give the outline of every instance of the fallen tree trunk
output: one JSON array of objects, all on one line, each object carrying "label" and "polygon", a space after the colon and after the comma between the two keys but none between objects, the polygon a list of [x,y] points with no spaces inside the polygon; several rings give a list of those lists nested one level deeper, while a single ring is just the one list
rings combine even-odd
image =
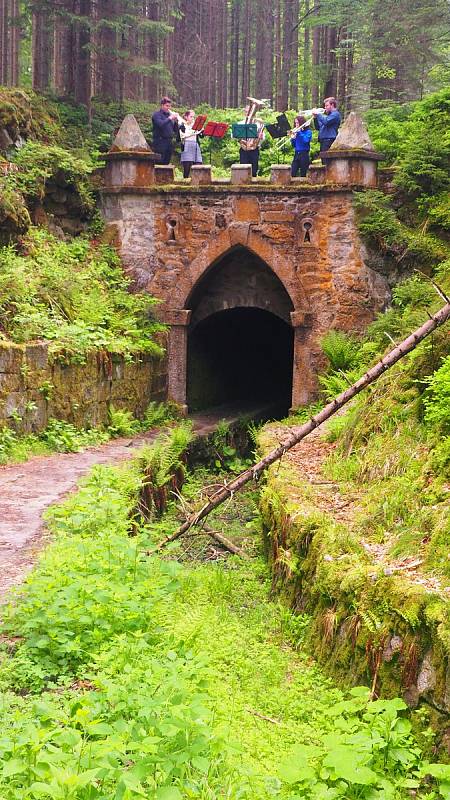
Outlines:
[{"label": "fallen tree trunk", "polygon": [[208,535],[216,541],[223,547],[232,553],[238,555],[243,558],[248,558],[248,554],[240,547],[236,545],[230,540],[218,531],[213,530],[206,526],[204,526],[203,531]]},{"label": "fallen tree trunk", "polygon": [[327,420],[365,388],[378,379],[382,374],[413,349],[424,339],[438,327],[446,322],[450,317],[450,303],[447,303],[426,322],[379,361],[375,366],[370,369],[355,383],[335,398],[318,413],[294,431],[287,440],[250,468],[246,470],[221,488],[209,498],[208,502],[197,512],[189,516],[181,526],[171,535],[167,537],[158,544],[156,551],[160,549],[170,542],[175,540],[207,516],[222,503],[244,487],[247,483],[258,478],[261,473],[325,421]]}]

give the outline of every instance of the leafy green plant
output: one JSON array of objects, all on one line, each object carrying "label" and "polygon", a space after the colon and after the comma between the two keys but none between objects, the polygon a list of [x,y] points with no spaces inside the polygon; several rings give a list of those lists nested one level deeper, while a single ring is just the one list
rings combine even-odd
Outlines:
[{"label": "leafy green plant", "polygon": [[321,340],[320,344],[323,351],[327,357],[329,362],[330,368],[335,371],[340,370],[346,370],[355,366],[358,361],[358,356],[359,344],[353,336],[342,331],[334,330],[330,330]]},{"label": "leafy green plant", "polygon": [[108,410],[108,414],[109,420],[107,428],[108,433],[113,437],[126,436],[130,436],[134,435],[141,430],[141,425],[139,421],[134,418],[132,413],[129,410],[117,408],[111,405]]},{"label": "leafy green plant", "polygon": [[171,493],[180,489],[184,481],[185,473],[185,459],[187,447],[192,440],[192,423],[188,421],[181,423],[167,433],[163,433],[152,445],[143,447],[140,452],[138,462],[142,476],[136,512],[146,520],[152,519],[154,515],[159,516],[166,510]]},{"label": "leafy green plant", "polygon": [[151,402],[145,411],[143,423],[146,429],[161,426],[179,419],[181,415],[180,407],[174,402],[160,402],[162,403]]},{"label": "leafy green plant", "polygon": [[428,389],[424,397],[425,413],[425,421],[435,425],[445,433],[450,433],[450,355],[444,359],[441,367],[431,376],[427,379]]},{"label": "leafy green plant", "polygon": [[83,430],[76,428],[73,424],[60,420],[54,419],[50,419],[46,428],[39,436],[40,441],[44,442],[48,446],[51,451],[62,452],[78,452],[84,447],[101,443],[108,440],[108,434],[98,429],[87,429]]},{"label": "leafy green plant", "polygon": [[83,238],[68,242],[61,242],[44,230],[32,229],[23,240],[20,255],[13,246],[0,248],[0,312],[3,330],[12,341],[19,342],[41,339],[49,341],[49,354],[72,361],[83,361],[88,353],[98,350],[120,353],[129,357],[136,353],[149,352],[159,356],[162,348],[154,342],[154,334],[162,328],[151,319],[151,310],[156,302],[149,295],[129,292],[129,282],[121,269],[117,255],[111,247],[93,245]]}]

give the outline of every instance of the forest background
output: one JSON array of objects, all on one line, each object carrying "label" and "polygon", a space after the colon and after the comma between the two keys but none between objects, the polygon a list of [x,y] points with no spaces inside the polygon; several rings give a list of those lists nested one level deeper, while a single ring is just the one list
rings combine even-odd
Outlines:
[{"label": "forest background", "polygon": [[319,105],[324,96],[337,95],[342,111],[364,110],[380,103],[416,100],[449,84],[449,0],[0,0],[0,84],[53,92],[59,98],[71,99],[87,107],[89,119],[92,113],[92,97],[121,103],[128,100],[156,103],[163,93],[171,93],[181,106],[197,106],[202,102],[219,108],[243,106],[248,95],[267,98],[275,110],[306,108]]}]

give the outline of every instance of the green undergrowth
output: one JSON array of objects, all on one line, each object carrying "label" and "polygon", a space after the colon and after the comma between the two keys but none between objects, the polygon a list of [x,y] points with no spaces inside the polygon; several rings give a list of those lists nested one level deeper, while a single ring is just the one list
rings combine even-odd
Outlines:
[{"label": "green undergrowth", "polygon": [[450,89],[443,89],[419,102],[368,112],[369,130],[376,148],[385,153],[394,170],[391,190],[388,195],[375,189],[355,194],[355,200],[359,229],[366,242],[394,266],[398,274],[408,274],[413,268],[423,270],[430,274],[439,262],[450,257],[449,233],[450,229],[450,142],[446,121],[450,108]]},{"label": "green undergrowth", "polygon": [[[421,756],[421,746],[428,738],[413,739],[409,715],[402,700],[370,702],[365,687],[346,695],[325,678],[302,646],[308,618],[295,618],[284,606],[267,600],[268,584],[266,567],[262,559],[178,563],[183,544],[173,545],[166,558],[148,554],[156,539],[172,528],[178,512],[172,507],[166,519],[129,530],[142,477],[138,459],[118,468],[96,467],[77,493],[47,514],[53,540],[11,605],[4,609],[0,666],[0,755],[0,791],[2,799],[55,798],[79,800],[180,800],[190,798],[240,800],[358,798],[407,798],[412,787],[419,797],[448,797],[448,766],[427,764]],[[186,475],[187,498],[192,497],[201,481],[215,477]],[[167,447],[173,447],[175,432],[166,436]],[[424,776],[439,775],[435,787]]]},{"label": "green undergrowth", "polygon": [[[351,402],[349,409],[329,421],[325,437],[335,446],[324,460],[321,474],[311,482],[290,462],[272,466],[262,496],[262,513],[275,590],[286,595],[292,606],[312,614],[311,638],[319,658],[340,681],[368,682],[385,697],[402,692],[413,706],[423,700],[435,709],[434,724],[441,731],[448,716],[448,665],[450,657],[450,612],[448,589],[450,582],[448,547],[450,532],[450,420],[449,325],[440,328]],[[341,393],[394,346],[425,321],[443,303],[430,282],[418,274],[395,287],[392,307],[374,321],[362,339],[333,330],[321,341],[329,366],[320,378],[322,405]],[[450,293],[449,260],[438,267],[434,277],[444,292]],[[270,427],[259,438],[264,453],[278,442]],[[320,404],[301,411],[293,421],[302,422],[318,411]]]},{"label": "green undergrowth", "polygon": [[0,428],[0,464],[23,462],[36,455],[45,455],[56,452],[78,452],[87,447],[103,444],[112,438],[124,436],[133,436],[157,427],[175,425],[180,416],[178,405],[171,403],[161,403],[151,402],[147,408],[142,419],[136,419],[129,410],[110,407],[108,424],[103,427],[81,428],[63,420],[51,419],[45,429],[39,433],[20,434],[10,427]]},{"label": "green undergrowth", "polygon": [[145,352],[160,355],[163,351],[155,341],[155,334],[162,329],[153,319],[152,311],[156,301],[147,294],[129,292],[130,282],[122,271],[118,257],[112,248],[81,238],[68,242],[59,241],[45,230],[34,228],[22,240],[19,247],[12,246],[0,248],[0,329],[3,340],[21,343],[36,340],[49,342],[49,354],[73,362],[82,363],[87,353],[99,350],[130,356],[134,353]]}]

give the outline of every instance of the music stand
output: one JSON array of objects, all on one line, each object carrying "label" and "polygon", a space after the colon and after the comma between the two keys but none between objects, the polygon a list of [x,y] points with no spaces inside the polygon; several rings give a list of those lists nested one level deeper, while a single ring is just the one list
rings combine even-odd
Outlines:
[{"label": "music stand", "polygon": [[207,115],[198,115],[195,120],[192,127],[194,131],[201,131],[203,127],[205,124],[207,117]]},{"label": "music stand", "polygon": [[204,136],[210,137],[209,156],[210,154],[210,165],[212,162],[212,139],[222,139],[230,126],[226,123],[222,123],[210,121],[205,125],[203,132]]},{"label": "music stand", "polygon": [[258,127],[256,123],[232,123],[232,137],[235,139],[248,139],[257,138],[258,134]]}]

